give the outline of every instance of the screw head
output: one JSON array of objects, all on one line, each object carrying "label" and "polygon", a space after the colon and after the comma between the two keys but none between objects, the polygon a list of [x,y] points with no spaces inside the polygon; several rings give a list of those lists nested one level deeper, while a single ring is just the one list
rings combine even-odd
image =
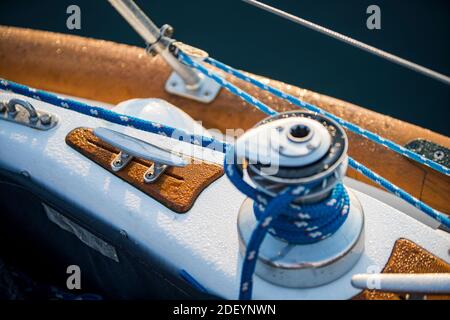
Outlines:
[{"label": "screw head", "polygon": [[52,116],[47,114],[42,114],[44,115],[41,115],[39,119],[40,119],[40,120],[43,125],[47,125],[51,124],[52,118]]},{"label": "screw head", "polygon": [[441,150],[438,150],[434,152],[434,156],[435,160],[441,160],[445,157],[445,153]]},{"label": "screw head", "polygon": [[167,24],[166,24],[162,26],[160,31],[163,36],[171,38],[172,37],[174,32],[174,28],[171,26]]},{"label": "screw head", "polygon": [[28,171],[24,170],[19,173],[26,178],[30,178],[30,173]]}]

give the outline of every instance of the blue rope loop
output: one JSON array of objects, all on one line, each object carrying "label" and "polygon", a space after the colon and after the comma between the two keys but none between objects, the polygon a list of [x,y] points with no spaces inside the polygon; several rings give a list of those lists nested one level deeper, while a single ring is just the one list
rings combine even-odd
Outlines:
[{"label": "blue rope loop", "polygon": [[208,57],[205,61],[209,64],[255,86],[295,105],[326,116],[332,119],[350,131],[386,147],[393,151],[409,158],[419,163],[429,167],[445,175],[450,175],[450,168],[449,168],[414,152],[402,146],[395,143],[357,125],[343,119],[314,105],[301,100],[293,95],[284,92],[272,86],[267,85],[256,79],[247,75],[240,71],[212,58]]},{"label": "blue rope loop", "polygon": [[[372,132],[343,119],[316,106],[305,102],[292,95],[286,93],[276,88],[263,83],[252,77],[246,74],[212,58],[209,57],[205,59],[207,63],[219,69],[253,85],[260,89],[268,92],[295,105],[326,116],[334,120],[347,129],[370,140],[386,147],[395,152],[446,175],[450,175],[450,169],[436,162],[414,152],[387,139],[383,138]],[[251,95],[232,84],[216,73],[209,70],[199,63],[193,60],[187,55],[180,50],[177,55],[181,61],[187,65],[196,69],[248,103],[256,107],[263,112],[269,115],[276,115],[278,112],[269,107]]]},{"label": "blue rope loop", "polygon": [[[429,166],[447,175],[450,174],[450,169],[415,153],[407,149],[344,120],[313,105],[306,103],[295,97],[270,86],[260,82],[231,67],[217,61],[208,57],[207,62],[243,80],[253,84],[259,88],[268,91],[281,98],[287,100],[296,105],[330,117],[342,125],[346,125],[348,129],[369,139],[375,142],[383,145],[398,153],[411,158],[421,164]],[[398,187],[349,156],[349,165],[356,170],[388,191],[394,194],[419,209],[427,215],[441,223],[450,229],[450,217],[438,211],[421,201],[412,196],[404,190]],[[187,65],[195,69],[214,80],[222,86],[248,103],[254,106],[263,112],[269,115],[273,115],[278,113],[254,97],[224,79],[219,75],[193,60],[187,55],[180,51],[178,54],[181,61]]]},{"label": "blue rope loop", "polygon": [[267,233],[293,244],[311,244],[326,239],[335,233],[346,220],[350,209],[350,203],[348,194],[342,184],[337,184],[328,197],[320,203],[299,205],[294,203],[294,200],[320,185],[321,181],[300,185],[288,186],[275,197],[271,197],[262,191],[249,185],[244,180],[244,175],[242,169],[237,163],[233,148],[229,148],[224,163],[225,173],[235,187],[249,197],[254,200],[254,212],[257,222],[257,226],[253,232],[247,245],[242,270],[239,298],[245,300],[252,299],[253,276],[260,247]]},{"label": "blue rope loop", "polygon": [[[229,154],[231,145],[210,138],[190,134],[182,130],[157,123],[117,113],[109,110],[68,99],[43,91],[27,87],[4,79],[0,79],[0,89],[9,91],[43,101],[59,107],[124,126],[130,126],[140,130],[174,138],[174,133],[178,140]],[[263,204],[261,212],[257,212],[258,225],[251,237],[242,269],[240,299],[251,299],[252,283],[252,277],[255,267],[255,262],[261,243],[269,229],[275,234],[281,230],[282,236],[290,238],[291,227],[284,228],[283,219],[280,215],[291,212],[291,202],[305,191],[305,186],[284,189],[276,198],[270,199],[265,195],[259,195],[265,198],[267,205]],[[277,89],[264,84],[230,67],[210,58],[206,61],[219,68],[225,66],[225,71],[256,86],[292,103],[318,113],[328,116],[348,129],[414,160],[449,176],[450,170],[394,143],[324,111],[317,107],[306,103]],[[416,207],[445,226],[450,228],[450,217],[445,215],[412,196],[404,190],[396,186],[350,157],[349,158],[349,165],[384,188]],[[190,58],[180,51],[179,56],[181,61],[209,77],[234,94],[269,115],[274,115],[278,113],[252,96]],[[239,167],[227,164],[228,157],[225,157],[225,171],[230,179],[241,192],[254,199],[258,196],[255,189],[245,183],[239,173]],[[348,196],[339,191],[339,184],[333,191],[337,207],[343,201],[342,210],[348,210],[345,204]],[[343,218],[333,221],[330,214],[330,221],[319,226],[324,228],[328,226],[332,230],[333,226],[337,228]],[[292,236],[293,241],[302,241],[297,239]],[[327,212],[325,207],[321,212]]]},{"label": "blue rope loop", "polygon": [[[337,231],[345,221],[349,212],[350,206],[349,196],[343,185],[340,183],[335,186],[328,198],[319,203],[313,204],[296,205],[290,204],[278,218],[272,221],[271,228],[267,231],[273,236],[281,239],[293,244],[311,244],[327,238]],[[263,209],[258,202],[254,202],[254,210],[256,218],[259,222],[264,213]]]}]

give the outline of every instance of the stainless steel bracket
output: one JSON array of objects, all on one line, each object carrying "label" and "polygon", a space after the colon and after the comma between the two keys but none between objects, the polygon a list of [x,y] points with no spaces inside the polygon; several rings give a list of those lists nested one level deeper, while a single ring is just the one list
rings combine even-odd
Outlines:
[{"label": "stainless steel bracket", "polygon": [[[176,72],[173,71],[166,83],[165,88],[167,92],[174,94],[195,100],[200,102],[207,103],[212,102],[218,94],[221,88],[220,84],[198,72],[195,71],[200,80],[196,85],[190,85],[184,81],[184,79]],[[175,41],[170,44],[169,50],[176,56],[178,56],[178,52],[181,51],[192,59],[198,62],[202,62],[208,57],[208,53],[205,51],[191,46],[178,41]]]},{"label": "stainless steel bracket", "polygon": [[165,88],[169,93],[181,96],[205,103],[208,103],[214,100],[220,90],[221,86],[209,78],[204,76],[196,70],[184,64],[177,58],[176,53],[180,46],[183,46],[183,51],[194,59],[198,57],[199,52],[205,53],[204,51],[185,45],[172,39],[173,28],[167,24],[159,29],[147,15],[131,0],[109,0],[110,3],[134,29],[144,40],[147,44],[147,52],[152,56],[159,54],[165,61],[174,70],[166,83]]},{"label": "stainless steel bracket", "polygon": [[119,171],[122,169],[132,160],[133,156],[130,155],[121,151],[111,162],[111,169],[115,172]]},{"label": "stainless steel bracket", "polygon": [[58,120],[56,116],[46,112],[39,110],[35,109],[33,105],[27,101],[19,99],[12,99],[7,102],[0,102],[0,120],[4,120],[30,127],[36,129],[45,131],[50,129],[56,126]]},{"label": "stainless steel bracket", "polygon": [[144,182],[147,183],[152,183],[156,181],[159,177],[168,167],[168,166],[163,164],[157,163],[153,163],[147,171],[145,172],[144,177]]},{"label": "stainless steel bracket", "polygon": [[119,171],[126,167],[133,158],[134,157],[146,160],[153,162],[143,176],[144,183],[154,183],[168,167],[183,167],[187,165],[187,160],[181,156],[181,155],[144,141],[110,129],[100,127],[94,129],[94,135],[107,143],[120,150],[119,154],[111,161],[111,169],[115,172]]},{"label": "stainless steel bracket", "polygon": [[165,88],[167,92],[204,103],[209,103],[213,101],[217,95],[221,88],[220,85],[213,80],[202,75],[200,75],[202,79],[198,88],[194,89],[190,89],[183,80],[176,72],[172,72],[172,73],[166,83]]}]

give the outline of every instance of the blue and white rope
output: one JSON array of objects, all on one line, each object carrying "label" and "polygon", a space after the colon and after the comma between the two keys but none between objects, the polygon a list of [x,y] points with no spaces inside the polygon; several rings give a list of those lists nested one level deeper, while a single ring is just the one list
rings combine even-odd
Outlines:
[{"label": "blue and white rope", "polygon": [[321,184],[322,180],[308,185],[298,185],[287,187],[273,199],[261,191],[244,182],[243,173],[234,160],[228,163],[227,159],[235,159],[233,155],[234,151],[231,147],[226,157],[224,165],[226,174],[234,186],[254,201],[254,211],[257,221],[257,226],[253,232],[247,244],[242,268],[239,299],[248,300],[252,298],[253,278],[260,246],[268,232],[277,237],[294,244],[310,244],[327,238],[336,232],[345,221],[349,213],[350,205],[348,194],[342,184],[338,184],[327,199],[319,203],[311,205],[293,205],[293,200],[303,195],[308,194],[310,190]]},{"label": "blue and white rope", "polygon": [[[342,186],[337,186],[328,200],[314,208],[310,208],[303,206],[301,210],[290,205],[294,199],[305,193],[311,186],[300,186],[287,188],[275,198],[270,199],[266,196],[265,200],[240,178],[237,167],[226,162],[225,169],[228,177],[243,193],[255,200],[255,212],[258,222],[258,226],[253,233],[249,242],[241,277],[241,283],[240,298],[247,299],[251,298],[252,280],[259,246],[268,231],[295,243],[306,243],[322,239],[333,234],[346,219],[335,215],[339,211],[343,217],[348,213],[348,198]],[[68,99],[43,91],[34,89],[12,82],[0,79],[0,89],[17,93],[52,104],[56,106],[125,126],[130,126],[140,130],[171,137],[176,136],[178,140],[223,152],[232,152],[228,144],[211,138],[191,134],[179,129],[153,122],[117,113],[109,110]],[[428,215],[450,228],[450,218],[420,201],[356,161],[349,157],[349,164],[358,171],[383,187],[421,210]],[[187,56],[180,53],[183,61],[214,80],[230,91],[269,115],[274,115],[279,113],[200,64],[195,62]],[[282,215],[296,214],[301,216],[288,226]],[[318,219],[310,231],[305,225],[305,221],[309,225],[308,217]],[[291,99],[288,95],[280,91],[280,98]],[[333,114],[331,117],[344,126],[337,118]],[[262,83],[264,90],[271,88]],[[322,111],[315,111],[329,116],[329,114]],[[299,228],[299,232],[295,232],[294,225]],[[419,155],[413,154],[421,160]],[[331,206],[326,208],[320,206]],[[324,213],[323,217],[320,212]]]},{"label": "blue and white rope", "polygon": [[306,109],[326,116],[332,119],[350,131],[362,136],[370,140],[386,147],[393,151],[444,174],[450,175],[450,169],[436,162],[414,152],[388,139],[386,139],[370,131],[360,127],[357,125],[343,119],[312,104],[305,102],[294,96],[264,83],[252,77],[247,75],[242,72],[212,58],[207,58],[206,62],[232,75],[274,95],[278,97],[286,100],[293,104]]},{"label": "blue and white rope", "polygon": [[[349,165],[365,176],[384,188],[388,191],[396,195],[416,207],[429,216],[448,227],[450,226],[450,218],[444,214],[436,210],[414,197],[404,190],[398,187],[379,175],[355,160],[349,157]],[[189,56],[179,51],[179,56],[183,62],[199,71],[214,80],[222,86],[248,103],[253,105],[263,112],[269,115],[273,115],[278,113],[257,99],[223,78],[219,75],[193,60]],[[312,107],[316,108],[317,112],[329,116],[328,112],[321,111],[321,109],[311,105]],[[413,154],[415,158],[418,158],[421,163],[422,157],[413,152],[407,150],[408,152]],[[289,95],[278,90],[281,98],[287,98]],[[270,87],[261,83],[262,89],[268,88]],[[332,115],[334,120],[337,116]],[[384,139],[380,137],[381,140],[388,141]],[[437,166],[442,166],[434,162]],[[445,168],[447,173],[449,169]]]},{"label": "blue and white rope", "polygon": [[45,91],[39,90],[6,80],[0,78],[0,89],[16,93],[60,107],[93,117],[102,119],[107,121],[113,123],[160,135],[166,136],[171,138],[175,138],[180,141],[189,143],[207,148],[224,153],[229,146],[227,143],[211,138],[204,136],[191,134],[181,129],[175,128],[155,122],[142,119],[118,113],[101,107],[93,106],[77,101],[59,96]]},{"label": "blue and white rope", "polygon": [[355,160],[349,157],[349,165],[357,171],[376,183],[381,186],[388,191],[394,194],[405,201],[414,206],[429,216],[448,228],[450,228],[450,217],[438,211],[421,201],[411,195],[406,191],[393,184],[389,181]]}]

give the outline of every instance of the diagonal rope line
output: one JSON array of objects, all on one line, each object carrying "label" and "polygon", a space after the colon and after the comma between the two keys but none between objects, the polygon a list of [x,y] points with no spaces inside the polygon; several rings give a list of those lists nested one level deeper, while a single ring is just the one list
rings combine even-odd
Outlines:
[{"label": "diagonal rope line", "polygon": [[[435,220],[450,228],[450,217],[449,217],[414,197],[404,190],[400,188],[350,157],[349,158],[349,163],[353,168],[385,189],[399,197],[417,208]],[[179,58],[188,65],[196,69],[203,74],[209,77],[231,92],[239,97],[246,102],[255,106],[262,111],[269,115],[277,114],[278,113],[254,97],[229,82],[216,73],[208,69],[201,64],[193,60],[183,52],[179,51]],[[283,97],[287,97],[287,93],[281,92]],[[261,105],[266,111],[260,108]],[[316,111],[323,114],[323,111]],[[315,108],[320,109],[314,106]]]},{"label": "diagonal rope line", "polygon": [[[113,112],[99,107],[93,106],[70,99],[66,99],[50,93],[0,79],[0,89],[13,92],[46,102],[56,106],[125,126],[132,126],[139,130],[146,131],[166,136],[177,131],[176,128]],[[284,205],[289,203],[302,192],[306,189],[303,185],[288,190],[268,203],[267,208],[262,209],[258,227],[253,231],[245,257],[242,271],[239,295],[240,299],[251,299],[253,282],[252,280],[255,269],[255,263],[259,248],[273,220],[283,211]],[[409,203],[414,205],[428,215],[450,228],[450,218],[435,210],[412,196],[356,161],[349,156],[349,164],[359,172],[395,194]],[[234,179],[233,176],[239,176],[233,165],[228,165],[226,155],[224,167],[228,177],[238,185],[238,189],[251,197],[255,190],[248,185],[244,184],[242,179]],[[201,145],[209,148],[216,143],[224,148],[219,151],[226,153],[231,151],[233,147],[225,143],[216,141],[214,139],[191,135],[188,140],[182,141],[197,145],[201,140]],[[213,79],[223,84],[224,87],[239,94],[242,90],[227,82],[215,73]],[[187,57],[187,62],[191,62],[201,72],[207,75],[213,75],[209,70]],[[310,237],[321,236],[328,236],[336,225],[323,228],[329,234],[311,234]],[[238,95],[248,102],[258,100],[248,94]],[[338,208],[343,213],[347,212],[348,208],[344,203],[343,208]],[[268,107],[266,112],[277,113]],[[343,193],[341,199],[346,200]],[[265,105],[259,102],[255,105]],[[335,200],[340,197],[337,193]]]},{"label": "diagonal rope line", "polygon": [[115,112],[107,109],[56,95],[42,90],[38,90],[30,87],[0,78],[0,90],[7,92],[12,92],[32,98],[65,109],[89,116],[102,119],[109,122],[147,132],[164,136],[178,140],[178,141],[200,146],[216,151],[224,153],[231,146],[226,142],[203,136],[190,133],[184,130],[172,127],[159,123]]},{"label": "diagonal rope line", "polygon": [[245,74],[238,70],[231,67],[212,58],[207,58],[207,62],[212,65],[240,79],[250,83],[263,90],[268,92],[293,104],[324,115],[334,120],[349,130],[368,139],[384,146],[395,152],[407,157],[419,163],[427,166],[437,171],[446,175],[450,175],[450,169],[436,162],[414,152],[404,147],[399,145],[392,141],[384,138],[370,131],[360,127],[314,105],[305,102],[292,95],[286,93],[271,86],[265,84],[252,77]]},{"label": "diagonal rope line", "polygon": [[[0,89],[20,94],[49,103],[55,106],[70,110],[93,117],[100,118],[109,122],[118,124],[124,126],[131,126],[136,129],[166,136],[172,136],[175,132],[181,141],[198,145],[218,151],[225,152],[230,148],[228,144],[208,137],[192,135],[175,128],[157,123],[113,112],[113,111],[79,102],[74,100],[63,98],[53,94],[1,79],[0,80]],[[349,157],[349,164],[359,172],[389,191],[413,205],[435,220],[450,228],[450,218],[419,200],[412,196],[404,190],[399,188],[355,160]],[[261,106],[265,108],[267,114],[277,114],[277,112],[266,106],[260,101],[228,82],[218,75],[210,71],[202,65],[195,62],[187,56],[181,53],[180,57],[186,57],[186,62],[204,74],[210,77],[229,90],[237,95],[245,101],[256,106]]]}]

